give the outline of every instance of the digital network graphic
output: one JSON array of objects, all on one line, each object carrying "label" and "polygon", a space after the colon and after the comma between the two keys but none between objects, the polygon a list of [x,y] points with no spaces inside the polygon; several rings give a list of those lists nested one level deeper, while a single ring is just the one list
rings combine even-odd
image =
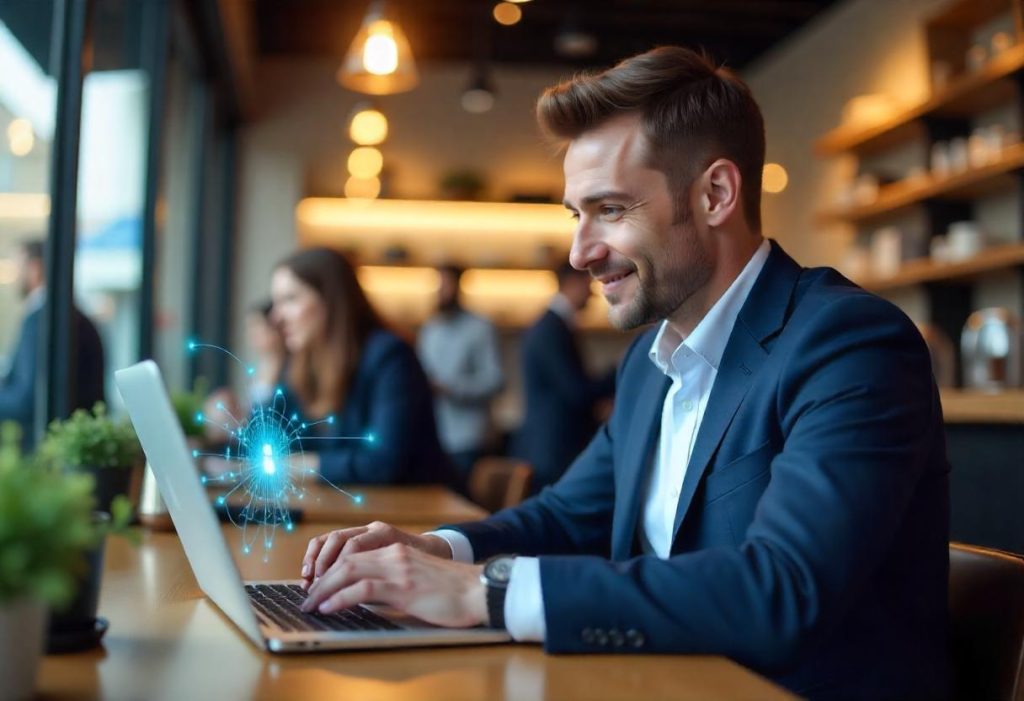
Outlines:
[{"label": "digital network graphic", "polygon": [[[294,531],[293,510],[308,498],[307,482],[321,482],[359,505],[363,497],[340,488],[307,464],[303,444],[318,440],[375,442],[374,434],[355,436],[322,436],[309,434],[315,426],[334,423],[334,415],[312,422],[302,421],[297,413],[288,413],[283,390],[278,386],[264,402],[254,402],[248,416],[242,418],[234,417],[221,401],[215,404],[222,421],[199,412],[195,417],[197,423],[214,426],[228,437],[223,451],[218,453],[193,451],[193,458],[210,457],[225,461],[227,470],[218,474],[201,476],[202,484],[223,487],[224,491],[216,497],[216,504],[225,509],[229,519],[242,533],[242,553],[246,555],[261,547],[264,561],[268,561],[278,530]],[[241,366],[250,379],[256,370],[226,349],[216,345],[189,340],[186,348],[191,355],[205,350],[223,353]]]}]

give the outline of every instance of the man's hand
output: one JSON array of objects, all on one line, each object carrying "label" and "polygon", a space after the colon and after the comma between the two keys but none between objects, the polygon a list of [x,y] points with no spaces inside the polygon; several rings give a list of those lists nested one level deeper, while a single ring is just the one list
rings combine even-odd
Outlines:
[{"label": "man's hand", "polygon": [[451,627],[470,627],[488,623],[485,586],[480,579],[482,566],[453,562],[435,557],[405,543],[395,543],[384,548],[342,556],[309,587],[309,596],[301,608],[308,612],[330,613],[364,603],[382,603],[433,624]]},{"label": "man's hand", "polygon": [[327,572],[341,556],[346,556],[377,549],[400,543],[442,559],[451,559],[452,555],[450,547],[447,542],[436,536],[426,536],[410,534],[382,522],[373,522],[366,526],[337,530],[329,532],[311,539],[302,563],[301,574],[304,589],[309,590],[312,583]]}]

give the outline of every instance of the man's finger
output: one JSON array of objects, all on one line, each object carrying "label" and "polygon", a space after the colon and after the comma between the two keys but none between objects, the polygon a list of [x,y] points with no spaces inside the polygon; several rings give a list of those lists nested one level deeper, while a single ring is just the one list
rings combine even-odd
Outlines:
[{"label": "man's finger", "polygon": [[342,589],[320,602],[316,610],[324,614],[329,614],[361,604],[370,603],[377,603],[392,604],[396,599],[396,587],[385,580],[369,578],[360,580],[352,585]]},{"label": "man's finger", "polygon": [[310,579],[313,575],[313,566],[322,546],[324,541],[329,534],[323,534],[310,539],[307,549],[302,562],[301,571],[301,576],[305,579]]},{"label": "man's finger", "polygon": [[373,550],[388,546],[395,542],[394,531],[390,530],[382,531],[383,530],[368,530],[364,533],[353,537],[346,542],[341,551],[341,555],[349,555]]},{"label": "man's finger", "polygon": [[365,532],[366,527],[356,527],[332,532],[324,542],[316,558],[313,570],[314,577],[322,577],[335,562],[348,539]]}]

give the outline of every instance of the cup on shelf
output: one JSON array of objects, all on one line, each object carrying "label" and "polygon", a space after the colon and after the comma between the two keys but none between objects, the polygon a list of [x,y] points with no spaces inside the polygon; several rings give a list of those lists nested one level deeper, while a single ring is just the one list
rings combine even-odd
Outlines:
[{"label": "cup on shelf", "polygon": [[930,156],[930,168],[933,176],[940,179],[948,177],[951,171],[950,162],[949,143],[945,141],[937,141],[932,146]]},{"label": "cup on shelf", "polygon": [[1021,330],[1019,321],[1008,309],[996,307],[978,310],[969,316],[962,332],[961,343],[965,387],[994,391],[1020,386],[1022,372]]},{"label": "cup on shelf", "polygon": [[934,235],[930,241],[930,256],[933,261],[943,263],[950,262],[952,259],[949,250],[949,245],[946,236],[942,235]]},{"label": "cup on shelf", "polygon": [[1006,51],[1013,46],[1014,41],[1010,33],[1003,31],[994,33],[990,40],[991,54],[993,58]]},{"label": "cup on shelf", "polygon": [[900,230],[892,225],[876,230],[871,237],[871,265],[873,274],[879,277],[891,277],[899,272],[902,256],[902,243]]},{"label": "cup on shelf", "polygon": [[965,172],[970,168],[970,164],[967,139],[963,137],[955,137],[949,141],[948,153],[949,161],[949,169],[952,174],[956,174]]},{"label": "cup on shelf", "polygon": [[972,168],[980,168],[995,160],[998,156],[998,152],[994,155],[991,150],[991,143],[988,137],[988,130],[984,128],[978,128],[973,131],[967,141],[968,157],[969,166]]},{"label": "cup on shelf", "polygon": [[868,205],[873,203],[877,199],[880,186],[880,181],[878,177],[869,173],[858,175],[854,184],[853,194],[853,198],[856,203],[862,205]]},{"label": "cup on shelf", "polygon": [[984,44],[978,43],[969,48],[965,55],[965,65],[968,71],[973,72],[980,71],[986,64],[988,57],[988,50]]},{"label": "cup on shelf", "polygon": [[983,249],[985,241],[983,233],[979,225],[971,220],[951,223],[946,237],[949,260],[958,261],[974,257]]}]

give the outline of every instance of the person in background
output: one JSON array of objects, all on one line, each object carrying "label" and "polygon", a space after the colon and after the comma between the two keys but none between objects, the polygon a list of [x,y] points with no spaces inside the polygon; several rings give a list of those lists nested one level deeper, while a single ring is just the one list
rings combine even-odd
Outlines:
[{"label": "person in background", "polygon": [[310,248],[291,255],[276,266],[271,277],[272,319],[281,331],[289,357],[281,384],[288,415],[297,414],[300,421],[308,424],[327,419],[305,432],[304,449],[316,451],[319,473],[336,484],[375,483],[453,483],[454,471],[438,440],[430,386],[412,348],[384,326],[358,282],[354,270],[341,253],[325,248]]},{"label": "person in background", "polygon": [[270,402],[281,377],[287,358],[283,337],[272,319],[272,301],[266,300],[249,306],[245,319],[245,329],[247,344],[245,360],[253,369],[252,375],[246,377],[246,395],[242,401],[226,386],[211,393],[204,403],[204,414],[211,419],[204,427],[207,438],[214,442],[227,442],[230,434],[222,427],[233,424],[234,417],[249,416],[252,406]]},{"label": "person in background", "polygon": [[436,412],[441,443],[461,473],[460,477],[465,480],[475,462],[483,453],[490,428],[490,403],[502,389],[504,381],[495,327],[488,320],[463,308],[460,299],[460,281],[463,271],[449,264],[439,268],[438,311],[421,329],[417,342],[418,355],[434,390]]},{"label": "person in background", "polygon": [[[37,362],[41,352],[42,310],[46,300],[44,243],[33,239],[22,244],[18,252],[19,291],[24,300],[24,317],[19,336],[7,375],[0,380],[0,421],[14,421],[21,426],[23,433],[23,446],[28,451],[35,443],[35,412],[37,388]],[[75,383],[72,394],[71,409],[85,408],[91,409],[95,403],[104,400],[104,384],[105,372],[103,348],[100,336],[93,322],[73,305],[72,312],[77,348],[71,357],[76,366],[72,369]]]},{"label": "person in background", "polygon": [[597,428],[595,413],[597,402],[612,397],[615,387],[614,371],[596,379],[587,373],[575,336],[577,314],[585,308],[592,294],[590,274],[577,270],[566,262],[556,270],[558,290],[545,313],[522,336],[521,363],[525,401],[524,420],[513,442],[513,454],[529,462],[534,470],[533,491],[556,481],[590,440]]},{"label": "person in background", "polygon": [[551,653],[723,654],[810,699],[945,699],[950,697],[949,574],[949,474],[942,411],[925,344],[911,320],[892,304],[859,288],[830,268],[803,268],[761,232],[760,198],[766,139],[761,111],[745,83],[701,54],[678,47],[662,47],[624,61],[603,73],[581,75],[547,90],[537,105],[544,129],[565,140],[565,204],[578,219],[570,259],[601,282],[613,326],[625,330],[660,322],[636,339],[621,364],[613,415],[559,482],[528,501],[476,523],[457,524],[420,536],[378,522],[313,538],[300,569],[310,593],[303,609],[328,613],[372,600],[443,626],[504,626],[517,641],[541,641]]}]

